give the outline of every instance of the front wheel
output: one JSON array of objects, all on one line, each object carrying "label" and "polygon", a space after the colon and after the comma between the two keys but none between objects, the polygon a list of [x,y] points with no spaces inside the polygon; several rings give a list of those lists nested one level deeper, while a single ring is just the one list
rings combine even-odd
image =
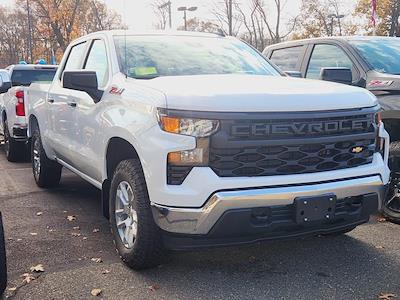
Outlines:
[{"label": "front wheel", "polygon": [[145,180],[139,159],[131,159],[120,162],[115,171],[112,179],[110,191],[110,218],[111,228],[114,238],[116,248],[122,260],[130,267],[137,270],[155,267],[160,263],[164,253],[161,238],[160,230],[155,223],[152,215],[149,197]]},{"label": "front wheel", "polygon": [[48,158],[44,150],[42,145],[41,136],[39,130],[35,130],[35,131],[32,137],[31,148],[31,152],[32,168],[35,181],[38,186],[42,188],[49,188],[57,186],[59,184],[61,176],[62,166],[56,162]]},{"label": "front wheel", "polygon": [[393,172],[391,176],[391,180],[389,184],[387,196],[386,197],[383,206],[383,214],[391,221],[396,223],[400,223],[400,173],[396,172]]}]

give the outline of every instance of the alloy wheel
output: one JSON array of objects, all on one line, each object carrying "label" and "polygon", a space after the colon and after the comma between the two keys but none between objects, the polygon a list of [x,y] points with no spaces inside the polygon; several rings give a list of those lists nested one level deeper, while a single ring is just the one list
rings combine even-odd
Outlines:
[{"label": "alloy wheel", "polygon": [[137,234],[137,228],[138,222],[137,213],[133,206],[134,200],[134,196],[132,188],[130,184],[126,181],[122,181],[118,186],[116,194],[115,207],[115,216],[117,229],[121,240],[125,247],[129,249],[132,248]]},{"label": "alloy wheel", "polygon": [[33,169],[36,180],[37,179],[39,178],[41,169],[40,148],[40,142],[38,138],[37,137],[34,141],[33,148]]}]

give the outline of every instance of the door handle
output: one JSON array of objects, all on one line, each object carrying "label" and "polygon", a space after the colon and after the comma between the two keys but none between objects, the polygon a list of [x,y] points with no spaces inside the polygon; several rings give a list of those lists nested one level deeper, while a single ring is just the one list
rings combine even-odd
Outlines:
[{"label": "door handle", "polygon": [[77,103],[75,102],[68,102],[68,106],[73,107],[73,108],[77,107]]},{"label": "door handle", "polygon": [[48,103],[52,104],[56,101],[54,99],[50,98],[49,97],[47,101],[49,102]]}]

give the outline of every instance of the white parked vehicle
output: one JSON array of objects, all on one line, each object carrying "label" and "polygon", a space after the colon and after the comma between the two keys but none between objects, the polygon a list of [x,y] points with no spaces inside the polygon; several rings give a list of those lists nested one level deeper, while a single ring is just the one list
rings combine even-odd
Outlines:
[{"label": "white parked vehicle", "polygon": [[284,77],[258,52],[235,38],[201,33],[156,33],[140,34],[127,31],[109,31],[91,34],[75,41],[68,47],[52,85],[34,84],[29,88],[29,135],[32,139],[32,163],[35,180],[40,187],[52,187],[59,183],[63,165],[102,190],[103,212],[109,217],[116,247],[124,262],[132,268],[139,269],[156,265],[166,249],[189,249],[247,243],[263,240],[312,235],[344,233],[369,220],[369,216],[380,208],[385,186],[390,178],[387,165],[389,138],[379,117],[380,108],[375,97],[366,90],[339,84]]},{"label": "white parked vehicle", "polygon": [[[26,102],[29,85],[33,82],[51,82],[55,74],[57,67],[48,65],[11,65],[7,69],[11,86],[8,85],[8,89],[4,88],[0,97],[0,134],[4,135],[5,150],[6,156],[8,160],[14,162],[19,160],[23,157],[27,150],[26,146],[28,141],[27,130],[28,123],[26,110],[28,106]],[[6,78],[6,73],[3,74]]]}]

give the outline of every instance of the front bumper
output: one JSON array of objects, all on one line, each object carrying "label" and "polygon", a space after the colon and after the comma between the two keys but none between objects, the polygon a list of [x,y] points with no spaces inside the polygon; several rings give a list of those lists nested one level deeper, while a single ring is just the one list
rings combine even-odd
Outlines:
[{"label": "front bumper", "polygon": [[[272,208],[293,205],[295,199],[299,197],[324,195],[333,193],[339,200],[368,195],[375,195],[376,203],[376,210],[380,209],[385,191],[384,185],[380,175],[372,176],[339,181],[327,182],[318,184],[300,185],[296,185],[281,187],[274,187],[215,192],[208,200],[203,207],[195,209],[191,208],[178,208],[152,204],[152,209],[155,222],[163,231],[180,234],[203,235],[209,234],[217,223],[227,212],[239,209]],[[236,219],[232,219],[233,226]]]}]

